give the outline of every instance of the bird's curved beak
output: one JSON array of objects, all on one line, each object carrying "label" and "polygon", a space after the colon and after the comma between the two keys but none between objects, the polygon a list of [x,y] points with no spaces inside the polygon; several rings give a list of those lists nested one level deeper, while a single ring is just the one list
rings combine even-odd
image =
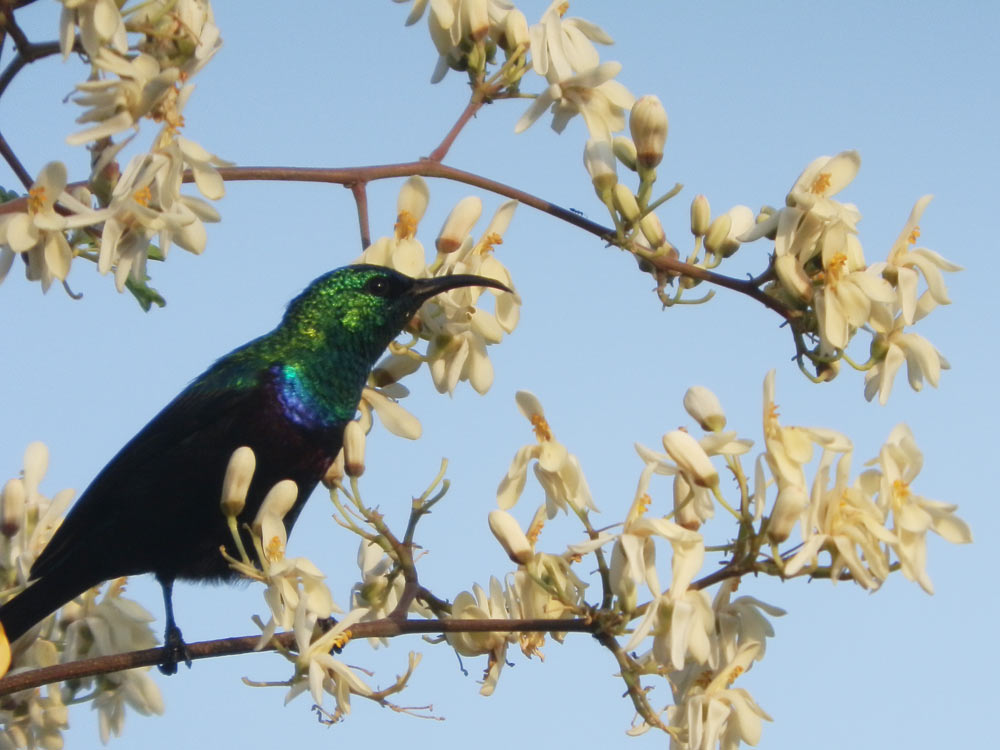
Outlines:
[{"label": "bird's curved beak", "polygon": [[468,274],[455,274],[451,275],[430,278],[416,279],[411,287],[410,294],[416,300],[422,302],[438,294],[457,288],[471,286],[480,286],[493,288],[506,292],[514,292],[502,283],[493,279],[481,276]]}]

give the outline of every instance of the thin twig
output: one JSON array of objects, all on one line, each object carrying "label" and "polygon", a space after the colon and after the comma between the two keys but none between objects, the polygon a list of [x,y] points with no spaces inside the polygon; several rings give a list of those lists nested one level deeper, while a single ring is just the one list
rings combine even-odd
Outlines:
[{"label": "thin twig", "polygon": [[371,237],[368,212],[366,185],[366,181],[358,181],[347,185],[351,190],[357,206],[358,220],[361,238],[362,251],[366,250],[371,244]]},{"label": "thin twig", "polygon": [[27,171],[11,148],[2,133],[0,133],[0,154],[24,186],[26,190],[30,190],[33,184],[33,179]]}]

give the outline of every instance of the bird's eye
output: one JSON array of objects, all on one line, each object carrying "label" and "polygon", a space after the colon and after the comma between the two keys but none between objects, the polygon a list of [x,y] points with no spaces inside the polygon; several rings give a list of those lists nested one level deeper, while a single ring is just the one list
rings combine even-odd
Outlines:
[{"label": "bird's eye", "polygon": [[382,276],[375,276],[368,280],[365,285],[365,291],[373,295],[381,297],[389,296],[391,290],[391,286],[388,279]]}]

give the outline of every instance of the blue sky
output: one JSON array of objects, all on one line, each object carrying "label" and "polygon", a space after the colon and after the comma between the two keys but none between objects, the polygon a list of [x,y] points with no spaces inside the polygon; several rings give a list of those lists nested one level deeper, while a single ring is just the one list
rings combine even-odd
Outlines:
[{"label": "blue sky", "polygon": [[[928,567],[938,593],[931,597],[897,574],[874,596],[848,585],[745,579],[740,590],[788,610],[762,661],[741,682],[776,721],[765,726],[762,747],[926,748],[981,742],[995,701],[997,603],[986,587],[998,528],[991,442],[996,403],[994,173],[998,165],[997,6],[991,3],[608,3],[574,0],[569,11],[601,24],[617,41],[601,58],[624,64],[619,78],[636,94],[657,93],[670,115],[670,133],[658,185],[685,184],[684,193],[660,213],[669,237],[686,242],[689,198],[704,192],[718,211],[737,203],[779,205],[800,170],[815,157],[856,147],[864,159],[859,177],[841,196],[862,210],[861,237],[869,263],[883,258],[918,196],[936,194],[921,223],[921,242],[967,269],[947,278],[954,304],[933,314],[920,329],[952,363],[939,388],[913,393],[900,378],[886,408],[862,400],[862,375],[847,371],[825,387],[805,382],[791,361],[791,342],[776,317],[749,300],[720,290],[709,305],[662,310],[632,260],[579,231],[521,206],[499,252],[524,299],[521,327],[491,354],[498,376],[485,398],[463,385],[452,398],[437,395],[425,374],[414,379],[407,405],[424,423],[420,442],[373,435],[362,489],[398,525],[445,455],[451,460],[452,493],[424,523],[422,580],[447,597],[509,569],[484,520],[513,453],[533,437],[514,405],[513,392],[526,388],[540,396],[556,435],[579,457],[599,507],[617,521],[630,503],[641,466],[631,444],[658,445],[661,434],[689,421],[680,404],[685,388],[700,382],[717,392],[740,435],[760,440],[761,381],[775,367],[783,422],[839,428],[854,439],[856,471],[901,420],[910,424],[927,460],[915,492],[959,504],[977,543],[960,548],[932,539]],[[45,297],[15,270],[0,288],[3,354],[0,360],[0,479],[16,475],[26,443],[44,439],[53,453],[43,490],[82,489],[118,448],[214,358],[274,326],[286,302],[316,275],[355,259],[360,249],[351,194],[337,185],[231,183],[203,257],[176,250],[151,272],[168,305],[147,315],[81,261],[69,278],[80,302],[54,288]],[[185,135],[239,165],[344,166],[409,161],[430,152],[460,113],[468,89],[458,73],[430,87],[435,55],[424,24],[403,28],[407,7],[390,3],[254,2],[215,4],[225,46],[203,72],[186,111]],[[464,677],[451,650],[412,637],[379,654],[357,643],[346,659],[377,670],[382,686],[404,669],[408,649],[423,651],[424,660],[403,702],[432,705],[444,722],[421,721],[356,701],[349,720],[329,730],[315,724],[306,697],[282,707],[282,691],[244,687],[239,677],[273,681],[288,676],[281,657],[260,655],[204,661],[160,683],[168,709],[164,718],[130,717],[118,748],[200,745],[467,743],[490,749],[551,742],[659,748],[666,737],[625,738],[632,713],[609,656],[584,636],[548,646],[544,665],[514,655],[492,699],[478,696],[479,661],[466,660]],[[580,161],[586,129],[576,120],[559,137],[542,121],[518,137],[512,129],[527,102],[500,102],[483,110],[460,137],[445,162],[511,184],[606,223]],[[0,103],[1,130],[33,174],[50,159],[63,159],[77,179],[86,175],[86,152],[64,145],[77,111],[61,100],[86,73],[79,62],[50,59],[23,71]],[[174,595],[180,623],[190,641],[254,632],[249,616],[264,609],[257,589],[180,586]],[[326,572],[341,605],[355,576],[356,543],[330,521],[330,506],[317,494],[292,535],[290,553],[309,556]],[[435,180],[421,238],[427,247],[453,203],[470,190]],[[391,232],[398,180],[369,188],[374,235]],[[39,2],[24,15],[33,40],[54,38],[59,8]],[[762,268],[767,246],[758,242],[742,250],[728,270],[734,276]],[[91,744],[96,733],[92,712],[77,708],[69,742]],[[140,578],[130,592],[160,618],[159,587]],[[555,551],[576,530],[553,523],[543,537]],[[518,513],[525,524],[541,492],[531,484]],[[521,2],[532,23],[548,3]],[[0,166],[0,186],[16,187],[10,171]],[[482,193],[487,217],[502,199]]]}]

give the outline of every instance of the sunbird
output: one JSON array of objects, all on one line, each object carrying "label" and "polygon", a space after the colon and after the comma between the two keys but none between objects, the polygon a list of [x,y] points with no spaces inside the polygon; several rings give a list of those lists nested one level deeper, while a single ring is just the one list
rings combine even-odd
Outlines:
[{"label": "sunbird", "polygon": [[161,671],[171,675],[188,652],[173,615],[172,590],[175,579],[214,582],[238,579],[219,550],[222,545],[232,557],[239,556],[220,502],[225,472],[234,450],[245,445],[254,450],[256,466],[244,507],[237,520],[245,548],[253,548],[245,526],[253,521],[267,492],[280,480],[292,479],[298,487],[297,499],[283,521],[289,533],[304,504],[341,449],[345,425],[354,418],[368,375],[378,358],[430,297],[458,287],[481,286],[510,292],[500,281],[473,275],[450,275],[418,280],[381,266],[352,264],[316,278],[289,306],[277,328],[225,355],[194,380],[116,454],[82,494],[31,567],[29,586],[0,607],[0,623],[11,642],[46,616],[90,588],[117,577],[153,573],[163,590],[166,625]]}]

